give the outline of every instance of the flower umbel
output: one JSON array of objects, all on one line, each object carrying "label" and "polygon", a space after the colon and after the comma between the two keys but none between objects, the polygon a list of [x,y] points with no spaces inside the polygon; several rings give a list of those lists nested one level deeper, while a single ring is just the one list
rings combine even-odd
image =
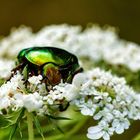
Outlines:
[{"label": "flower umbel", "polygon": [[66,83],[61,83],[55,86],[49,91],[46,91],[45,84],[41,82],[42,78],[41,75],[29,77],[28,81],[29,81],[28,85],[24,84],[23,76],[18,72],[11,79],[11,80],[4,84],[0,88],[0,94],[1,98],[0,107],[1,114],[3,114],[3,111],[9,113],[12,111],[16,111],[22,108],[26,108],[30,112],[36,112],[37,115],[42,116],[47,115],[51,115],[59,111],[60,107],[66,107],[69,101],[72,105],[76,105],[83,115],[92,116],[94,120],[97,120],[98,124],[89,128],[88,131],[87,137],[91,139],[97,139],[102,138],[106,140],[110,139],[110,137],[114,132],[120,134],[124,132],[124,130],[129,128],[130,124],[130,120],[136,120],[140,119],[140,105],[136,94],[133,89],[126,85],[124,78],[119,78],[115,76],[111,75],[111,73],[103,71],[98,68],[94,69],[86,72],[75,75],[72,84]]},{"label": "flower umbel", "polygon": [[[102,137],[103,139],[108,140],[113,133],[121,134],[125,131],[124,130],[129,128],[130,124],[130,120],[139,120],[140,118],[140,105],[137,98],[137,94],[133,91],[133,89],[126,85],[124,78],[119,78],[115,76],[114,76],[110,74],[112,73],[103,71],[98,68],[91,70],[84,73],[78,74],[77,74],[73,80],[73,85],[78,88],[77,93],[80,96],[71,103],[73,103],[81,110],[82,115],[93,116],[93,120],[97,120],[98,123],[97,126],[91,127],[88,130],[88,135],[87,133],[88,138],[93,139],[98,139]],[[78,87],[77,84],[79,80],[80,86]],[[133,106],[132,108],[130,107]]]},{"label": "flower umbel", "polygon": [[[55,124],[57,119],[61,119],[61,113],[72,119],[77,117],[80,120],[76,115],[74,117],[70,114],[68,106],[75,111],[75,107],[84,118],[90,118],[90,123],[87,134],[87,137],[94,140],[102,138],[105,140],[109,140],[113,134],[121,134],[130,127],[131,121],[140,119],[140,95],[131,88],[131,86],[136,90],[140,90],[139,84],[140,56],[140,50],[139,45],[134,43],[123,40],[118,37],[113,28],[109,27],[104,29],[94,25],[83,30],[82,30],[81,26],[72,26],[65,24],[61,25],[47,26],[36,33],[32,33],[31,29],[24,26],[13,30],[9,36],[0,40],[0,83],[1,84],[0,91],[0,117],[4,119],[1,119],[0,126],[5,119],[12,124],[18,124],[15,128],[18,127],[20,121],[24,120],[26,115],[30,118],[27,119],[35,123],[38,127],[39,132],[43,138],[43,133],[39,124],[39,119],[45,117],[45,121],[43,120],[41,124],[45,124],[47,116],[49,121],[55,118],[56,120],[51,124]],[[46,90],[46,86],[43,77],[40,75],[33,75],[30,73],[26,80],[23,73],[19,72],[13,73],[13,77],[9,78],[11,74],[11,69],[15,68],[15,58],[21,49],[32,47],[33,46],[48,46],[59,47],[76,54],[82,66],[86,71],[75,75],[71,83],[65,83],[61,81],[58,85],[53,86],[48,90]],[[106,70],[109,70],[120,76],[124,76],[126,79],[117,77],[109,72],[104,71],[99,68],[95,68],[96,65]],[[48,131],[50,135],[50,123],[47,129],[43,125],[43,130]],[[15,116],[14,121],[8,120]],[[29,128],[33,128],[33,124],[30,124]],[[66,124],[60,123],[65,128]],[[71,127],[72,122],[67,125]],[[74,126],[78,126],[77,121]],[[59,139],[64,139],[64,134],[61,138]],[[75,133],[71,132],[68,136]],[[66,113],[63,111],[66,110]]]}]

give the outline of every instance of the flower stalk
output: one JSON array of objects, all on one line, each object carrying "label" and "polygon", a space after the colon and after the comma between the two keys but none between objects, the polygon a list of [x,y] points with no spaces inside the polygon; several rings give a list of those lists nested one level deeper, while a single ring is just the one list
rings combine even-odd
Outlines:
[{"label": "flower stalk", "polygon": [[33,120],[32,113],[31,113],[26,110],[27,123],[28,129],[28,134],[29,140],[34,140],[34,133],[33,124]]}]

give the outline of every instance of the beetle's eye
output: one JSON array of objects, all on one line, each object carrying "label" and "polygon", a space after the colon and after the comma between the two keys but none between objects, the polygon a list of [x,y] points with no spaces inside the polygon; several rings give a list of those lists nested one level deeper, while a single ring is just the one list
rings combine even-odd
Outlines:
[{"label": "beetle's eye", "polygon": [[62,78],[61,74],[58,69],[58,67],[57,67],[52,64],[48,64],[44,66],[43,69],[43,74],[46,78],[47,79],[47,83],[51,85],[56,85],[60,83]]}]

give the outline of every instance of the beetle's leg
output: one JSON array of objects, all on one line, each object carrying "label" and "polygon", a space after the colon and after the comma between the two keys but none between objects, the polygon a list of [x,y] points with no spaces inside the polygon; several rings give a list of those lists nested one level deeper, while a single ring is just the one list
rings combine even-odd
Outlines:
[{"label": "beetle's leg", "polygon": [[62,66],[64,67],[60,66],[59,70],[62,71],[66,70],[71,69],[73,65],[69,65],[68,64],[64,65]]},{"label": "beetle's leg", "polygon": [[83,67],[82,69],[81,67],[76,70],[77,71],[72,72],[68,75],[71,75],[67,77],[69,78],[66,79],[66,82],[71,83],[72,83],[72,80],[75,75],[81,72],[83,72]]},{"label": "beetle's leg", "polygon": [[[67,77],[63,78],[64,82],[71,83],[72,83],[72,80],[74,76],[78,73],[79,73],[83,71],[83,68],[79,67],[81,68],[76,69],[78,70],[72,71],[68,71],[68,73]],[[65,76],[65,72],[63,75]]]},{"label": "beetle's leg", "polygon": [[30,65],[26,64],[22,71],[23,76],[24,80],[25,87],[27,88],[28,80],[30,72],[28,71],[30,71],[29,66]]},{"label": "beetle's leg", "polygon": [[25,63],[22,63],[16,66],[16,67],[11,70],[11,74],[7,80],[8,81],[14,76],[17,71],[18,70],[22,69],[25,65]]},{"label": "beetle's leg", "polygon": [[13,69],[12,68],[12,72],[14,72],[14,73],[18,70],[22,69],[26,64],[24,63],[22,63],[18,65]]},{"label": "beetle's leg", "polygon": [[25,82],[24,83],[26,87],[27,87],[27,86],[29,82],[28,81],[29,77],[36,76],[38,75],[35,71],[34,67],[31,66],[33,65],[27,64],[26,65],[24,68],[22,72]]},{"label": "beetle's leg", "polygon": [[51,85],[50,83],[49,85],[49,79],[47,77],[43,77],[42,82],[43,83],[45,83],[46,89],[48,92],[53,88]]},{"label": "beetle's leg", "polygon": [[[71,70],[73,65],[65,64],[67,65],[59,66],[59,71],[62,75],[63,82],[67,82],[67,78],[70,73],[70,69]],[[70,82],[69,81],[69,83],[70,83]]]},{"label": "beetle's leg", "polygon": [[79,68],[72,74],[73,78],[76,74],[84,71],[83,68],[79,67],[81,68]]}]

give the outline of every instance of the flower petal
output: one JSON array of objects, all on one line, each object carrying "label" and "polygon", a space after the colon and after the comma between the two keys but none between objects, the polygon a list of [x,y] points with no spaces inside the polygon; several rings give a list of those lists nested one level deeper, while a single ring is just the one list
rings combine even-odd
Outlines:
[{"label": "flower petal", "polygon": [[92,134],[100,132],[102,129],[102,128],[97,125],[98,126],[95,126],[88,128],[88,133]]},{"label": "flower petal", "polygon": [[103,135],[103,132],[101,131],[97,133],[88,133],[87,136],[89,139],[94,140],[100,139]]}]

